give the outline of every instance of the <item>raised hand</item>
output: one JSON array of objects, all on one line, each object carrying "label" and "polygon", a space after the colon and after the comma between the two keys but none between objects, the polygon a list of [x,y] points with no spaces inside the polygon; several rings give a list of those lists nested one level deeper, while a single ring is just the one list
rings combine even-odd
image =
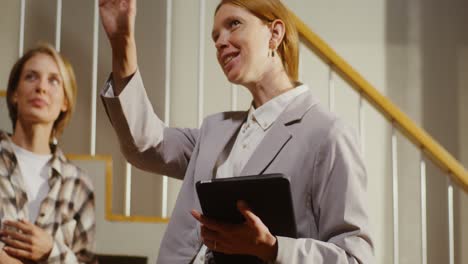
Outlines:
[{"label": "raised hand", "polygon": [[53,247],[53,239],[51,235],[39,227],[25,220],[21,220],[17,221],[5,221],[3,224],[5,228],[1,230],[0,235],[1,235],[1,239],[6,245],[3,249],[8,255],[15,258],[31,260],[35,262],[47,259]]},{"label": "raised hand", "polygon": [[136,0],[99,0],[99,7],[101,20],[112,47],[112,68],[114,84],[113,89],[115,95],[119,95],[131,77],[137,71],[137,55],[134,32],[136,12]]},{"label": "raised hand", "polygon": [[111,42],[115,39],[128,38],[132,38],[134,34],[134,29],[136,13],[136,0],[99,0],[99,8],[101,20],[108,37]]}]

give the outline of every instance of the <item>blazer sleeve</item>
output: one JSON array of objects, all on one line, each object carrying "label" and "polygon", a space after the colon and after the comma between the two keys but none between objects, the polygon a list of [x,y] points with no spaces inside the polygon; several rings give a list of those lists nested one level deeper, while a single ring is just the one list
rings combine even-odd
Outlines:
[{"label": "blazer sleeve", "polygon": [[101,93],[101,97],[107,114],[113,127],[117,134],[122,152],[128,161],[135,166],[141,169],[182,179],[183,178],[199,134],[199,129],[189,129],[171,128],[166,126],[155,113],[146,93],[141,76],[138,70],[127,84],[122,92],[117,96],[109,95],[108,90],[112,88],[112,78],[110,77]]},{"label": "blazer sleeve", "polygon": [[318,231],[318,239],[306,238],[295,239],[284,237],[278,237],[278,251],[276,263],[312,263],[316,264],[329,263],[349,264],[353,263],[374,263],[373,248],[373,243],[370,236],[367,209],[365,202],[367,183],[365,167],[354,136],[351,130],[343,125],[341,121],[336,121],[320,146],[315,162],[312,178],[312,204]]}]

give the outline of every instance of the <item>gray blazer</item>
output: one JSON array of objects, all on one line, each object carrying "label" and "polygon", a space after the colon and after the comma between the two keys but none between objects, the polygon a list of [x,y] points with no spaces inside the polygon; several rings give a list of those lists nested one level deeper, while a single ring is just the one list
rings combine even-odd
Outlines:
[{"label": "gray blazer", "polygon": [[[296,98],[275,122],[242,171],[241,175],[247,175],[265,173],[282,173],[290,179],[299,239],[278,237],[278,253],[276,263],[373,263],[373,243],[370,235],[366,202],[366,171],[353,133],[340,119],[322,107],[314,96],[309,92]],[[200,129],[182,129],[165,127],[163,123],[155,114],[146,94],[140,74],[138,71],[118,97],[102,97],[108,116],[118,136],[122,150],[129,162],[142,169],[182,179],[183,183],[173,213],[162,242],[157,263],[190,263],[202,245],[199,225],[188,213],[193,209],[201,210],[195,189],[195,182],[214,178],[214,169],[217,159],[230,139],[234,136],[247,116],[247,112],[226,112],[215,114],[204,119]],[[162,140],[160,134],[154,131],[163,131]]]}]

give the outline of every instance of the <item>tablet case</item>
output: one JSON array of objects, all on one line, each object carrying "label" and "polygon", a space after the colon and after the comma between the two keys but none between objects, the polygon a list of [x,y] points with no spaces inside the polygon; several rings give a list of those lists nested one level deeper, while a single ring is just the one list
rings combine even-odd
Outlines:
[{"label": "tablet case", "polygon": [[[203,213],[206,216],[216,220],[234,224],[239,224],[244,222],[244,218],[237,209],[237,200],[244,200],[252,210],[262,221],[268,228],[273,235],[291,237],[296,238],[297,236],[294,213],[289,180],[281,174],[265,174],[263,175],[257,175],[215,179],[208,181],[200,181],[196,183],[196,188]],[[217,252],[213,252],[217,264],[244,263],[262,263],[260,259],[252,256],[238,255],[228,255]]]}]

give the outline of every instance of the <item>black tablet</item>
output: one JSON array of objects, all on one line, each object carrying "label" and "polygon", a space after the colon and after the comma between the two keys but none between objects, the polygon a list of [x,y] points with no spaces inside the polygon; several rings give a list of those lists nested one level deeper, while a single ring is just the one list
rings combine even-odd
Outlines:
[{"label": "black tablet", "polygon": [[196,187],[202,210],[204,215],[217,220],[229,223],[243,223],[244,219],[238,210],[236,204],[238,200],[242,200],[246,202],[252,210],[255,215],[257,215],[268,228],[273,235],[284,236],[296,238],[297,236],[295,220],[289,180],[281,174],[266,174],[262,175],[246,176],[227,178],[215,179],[208,181],[200,181],[196,183]]},{"label": "black tablet", "polygon": [[[244,218],[237,208],[237,201],[242,200],[246,202],[252,210],[254,214],[259,217],[273,235],[297,238],[295,219],[289,180],[281,174],[265,174],[259,175],[215,179],[208,181],[197,181],[196,187],[202,210],[204,215],[216,220],[234,224],[239,224],[244,222]],[[217,252],[213,252],[216,263],[225,264],[257,264],[264,263],[258,258],[253,256],[243,255],[230,255]]]}]

